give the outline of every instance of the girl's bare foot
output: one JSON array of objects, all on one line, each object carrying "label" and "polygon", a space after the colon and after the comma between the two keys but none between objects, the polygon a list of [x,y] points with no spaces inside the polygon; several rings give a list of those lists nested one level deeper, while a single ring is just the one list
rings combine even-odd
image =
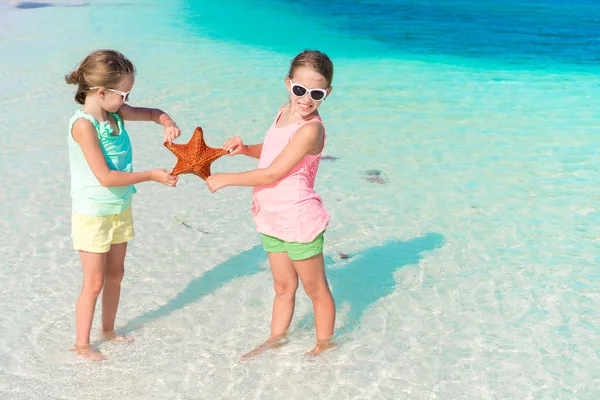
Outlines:
[{"label": "girl's bare foot", "polygon": [[102,331],[102,335],[106,341],[112,340],[118,342],[129,344],[129,343],[133,343],[134,339],[129,335],[117,335],[114,330],[110,331]]},{"label": "girl's bare foot", "polygon": [[80,356],[88,360],[96,362],[103,361],[107,359],[101,352],[93,348],[89,345],[80,346],[76,345],[70,350],[76,352]]},{"label": "girl's bare foot", "polygon": [[266,350],[273,349],[280,347],[286,343],[285,335],[277,335],[271,337],[264,343],[258,347],[249,352],[244,354],[240,357],[241,361],[245,361],[249,359],[259,355],[266,351]]},{"label": "girl's bare foot", "polygon": [[314,348],[312,349],[308,352],[304,354],[304,358],[309,359],[313,358],[317,356],[323,352],[332,348],[336,345],[335,344],[332,340],[326,340],[320,341],[318,340]]}]

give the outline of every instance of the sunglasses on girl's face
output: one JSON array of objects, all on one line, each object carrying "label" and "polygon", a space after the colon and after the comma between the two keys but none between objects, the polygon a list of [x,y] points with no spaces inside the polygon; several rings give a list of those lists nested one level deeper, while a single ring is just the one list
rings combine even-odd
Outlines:
[{"label": "sunglasses on girl's face", "polygon": [[[106,90],[114,93],[119,95],[123,97],[123,102],[127,102],[129,99],[128,97],[131,91],[125,92],[114,89],[106,88]],[[90,87],[90,90],[99,89],[102,87]]]},{"label": "sunglasses on girl's face", "polygon": [[296,83],[294,83],[290,80],[292,94],[297,97],[302,97],[309,93],[312,100],[316,101],[320,101],[324,100],[327,94],[327,90],[319,88],[312,89],[308,89],[301,85]]}]

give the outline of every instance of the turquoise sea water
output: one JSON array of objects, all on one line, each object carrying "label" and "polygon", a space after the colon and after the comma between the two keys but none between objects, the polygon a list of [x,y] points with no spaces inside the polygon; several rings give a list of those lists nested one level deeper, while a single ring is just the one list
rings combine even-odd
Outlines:
[{"label": "turquoise sea water", "polygon": [[[5,172],[0,177],[0,311],[0,398],[238,399],[305,398],[334,399],[597,399],[600,393],[599,334],[600,191],[598,187],[598,136],[600,13],[591,1],[351,1],[135,1],[93,1],[77,7],[15,8],[12,3],[0,2],[0,106],[0,164]],[[246,364],[237,357],[265,339],[269,332],[272,280],[250,216],[250,190],[230,187],[212,196],[197,177],[183,175],[176,190],[152,184],[139,185],[134,206],[137,236],[129,248],[117,326],[135,336],[134,345],[100,344],[110,361],[89,365],[67,351],[74,339],[74,306],[81,283],[80,261],[71,248],[66,129],[74,108],[73,91],[61,78],[91,50],[102,47],[119,48],[135,62],[138,72],[131,104],[162,107],[177,119],[187,140],[196,126],[203,126],[208,144],[215,146],[234,133],[251,143],[260,141],[286,95],[282,83],[291,57],[304,48],[320,48],[331,55],[335,64],[334,92],[321,108],[328,131],[327,155],[338,159],[322,161],[316,185],[333,217],[325,239],[328,274],[338,307],[339,348],[311,364],[300,357],[314,343],[310,303],[300,288],[289,345]],[[136,170],[174,165],[174,157],[162,145],[162,130],[150,124],[129,124]],[[254,160],[227,157],[214,163],[214,171],[236,171],[255,167]]]}]

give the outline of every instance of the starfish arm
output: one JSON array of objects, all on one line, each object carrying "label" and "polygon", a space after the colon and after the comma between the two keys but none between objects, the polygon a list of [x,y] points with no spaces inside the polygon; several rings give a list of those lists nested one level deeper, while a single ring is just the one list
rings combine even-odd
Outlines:
[{"label": "starfish arm", "polygon": [[176,144],[173,144],[165,146],[178,158],[185,158],[187,152],[186,148],[187,149],[186,145]]}]

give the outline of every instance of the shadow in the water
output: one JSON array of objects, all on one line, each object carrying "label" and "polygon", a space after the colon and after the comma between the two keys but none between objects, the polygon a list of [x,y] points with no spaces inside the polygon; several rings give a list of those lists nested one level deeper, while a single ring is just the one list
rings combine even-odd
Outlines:
[{"label": "shadow in the water", "polygon": [[[353,256],[353,260],[343,266],[332,268],[329,262],[327,273],[338,311],[344,303],[350,308],[345,318],[347,322],[335,333],[340,334],[349,332],[355,329],[367,308],[383,297],[392,293],[396,284],[393,273],[402,266],[418,263],[422,257],[422,253],[436,249],[443,244],[443,238],[440,234],[431,233],[408,241],[391,241],[377,247],[370,248]],[[184,307],[199,300],[237,278],[252,275],[261,271],[261,265],[268,259],[261,245],[256,245],[207,271],[201,276],[191,281],[185,289],[163,306],[130,320],[119,332],[125,333],[133,331],[159,318],[167,316]],[[313,315],[311,311],[300,321],[299,326],[305,328],[314,326]]]},{"label": "shadow in the water", "polygon": [[79,2],[75,1],[69,2],[58,2],[58,3],[35,1],[17,1],[12,3],[15,8],[22,9],[32,9],[50,7],[74,7],[83,6],[87,5],[87,2]]},{"label": "shadow in the water", "polygon": [[182,308],[187,305],[195,302],[237,278],[251,275],[261,271],[261,266],[267,257],[261,245],[256,245],[250,249],[242,252],[230,259],[222,263],[207,271],[201,276],[191,281],[185,289],[167,303],[159,308],[148,312],[131,320],[123,327],[118,331],[124,333],[133,331],[140,328],[147,323],[168,315]]},{"label": "shadow in the water", "polygon": [[[327,272],[338,314],[345,302],[349,310],[346,315],[344,325],[336,331],[336,335],[348,333],[357,327],[365,310],[377,301],[393,292],[396,282],[393,275],[396,270],[404,266],[418,263],[424,253],[440,247],[444,242],[442,234],[430,233],[424,236],[412,239],[408,241],[389,241],[380,246],[370,248],[352,257],[356,258],[343,266],[331,268],[331,262],[327,268]],[[300,328],[314,328],[314,315],[310,311],[299,323]]]},{"label": "shadow in the water", "polygon": [[50,7],[53,5],[49,3],[37,2],[20,2],[16,4],[15,3],[15,7],[21,9],[30,9],[39,8]]}]

